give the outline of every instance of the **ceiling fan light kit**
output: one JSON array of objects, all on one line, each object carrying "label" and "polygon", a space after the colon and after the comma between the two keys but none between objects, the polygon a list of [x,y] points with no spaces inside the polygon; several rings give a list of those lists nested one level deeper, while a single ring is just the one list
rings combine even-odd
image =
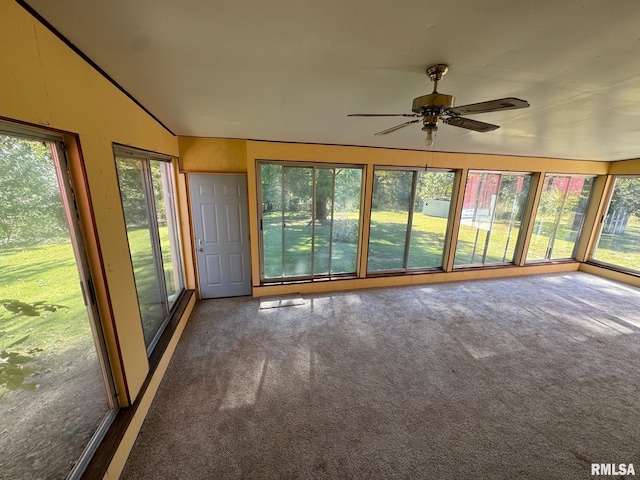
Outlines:
[{"label": "ceiling fan light kit", "polygon": [[381,116],[393,116],[414,117],[418,118],[376,133],[375,135],[384,135],[393,132],[411,124],[422,121],[423,125],[422,130],[428,133],[424,143],[428,147],[433,146],[434,140],[433,134],[438,131],[438,123],[441,119],[445,124],[478,132],[487,132],[495,130],[500,126],[466,118],[461,115],[467,115],[522,108],[526,108],[530,106],[527,101],[512,97],[508,97],[489,101],[455,107],[455,96],[437,92],[438,83],[448,71],[448,64],[436,64],[427,67],[426,74],[434,84],[433,93],[414,98],[412,106],[412,114],[351,114],[348,116],[374,117]]}]

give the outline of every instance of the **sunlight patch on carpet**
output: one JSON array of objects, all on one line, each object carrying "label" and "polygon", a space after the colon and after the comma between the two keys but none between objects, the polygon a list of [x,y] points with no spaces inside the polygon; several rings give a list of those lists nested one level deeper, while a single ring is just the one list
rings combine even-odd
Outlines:
[{"label": "sunlight patch on carpet", "polygon": [[268,364],[266,357],[261,357],[239,362],[235,369],[227,387],[226,394],[220,406],[220,410],[231,409],[246,406],[250,406],[255,404],[259,391],[262,377]]},{"label": "sunlight patch on carpet", "polygon": [[481,347],[471,345],[464,342],[461,342],[467,351],[474,359],[479,360],[492,357],[498,354],[495,351]]},{"label": "sunlight patch on carpet", "polygon": [[261,300],[260,304],[260,310],[276,308],[285,307],[305,305],[305,300],[300,296],[295,297],[281,298],[274,299],[272,296],[270,299]]}]

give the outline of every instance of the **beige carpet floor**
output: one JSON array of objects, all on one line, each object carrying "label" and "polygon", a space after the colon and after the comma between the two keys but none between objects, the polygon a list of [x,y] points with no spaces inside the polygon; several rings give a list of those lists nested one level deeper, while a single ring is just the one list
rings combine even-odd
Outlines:
[{"label": "beige carpet floor", "polygon": [[640,290],[594,276],[577,273],[367,290],[303,296],[304,304],[260,309],[261,300],[247,297],[204,301],[196,306],[122,474],[123,479],[591,479],[591,463],[632,463],[640,476]]}]

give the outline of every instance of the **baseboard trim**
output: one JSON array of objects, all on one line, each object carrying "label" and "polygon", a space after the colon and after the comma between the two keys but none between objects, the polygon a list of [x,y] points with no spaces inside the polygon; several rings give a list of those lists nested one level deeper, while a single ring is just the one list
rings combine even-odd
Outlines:
[{"label": "baseboard trim", "polygon": [[82,476],[82,480],[91,480],[104,479],[114,480],[119,477],[153,399],[193,308],[196,298],[194,290],[185,290],[178,300],[176,308],[172,316],[149,359],[150,369],[138,397],[130,407],[121,408]]}]

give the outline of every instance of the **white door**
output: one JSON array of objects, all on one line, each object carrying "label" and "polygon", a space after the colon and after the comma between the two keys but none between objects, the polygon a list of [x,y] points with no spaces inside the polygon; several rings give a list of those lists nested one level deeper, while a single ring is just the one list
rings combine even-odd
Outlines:
[{"label": "white door", "polygon": [[226,174],[190,174],[189,178],[197,263],[201,298],[210,298],[251,295],[250,257],[248,227],[247,196],[246,175]]}]

